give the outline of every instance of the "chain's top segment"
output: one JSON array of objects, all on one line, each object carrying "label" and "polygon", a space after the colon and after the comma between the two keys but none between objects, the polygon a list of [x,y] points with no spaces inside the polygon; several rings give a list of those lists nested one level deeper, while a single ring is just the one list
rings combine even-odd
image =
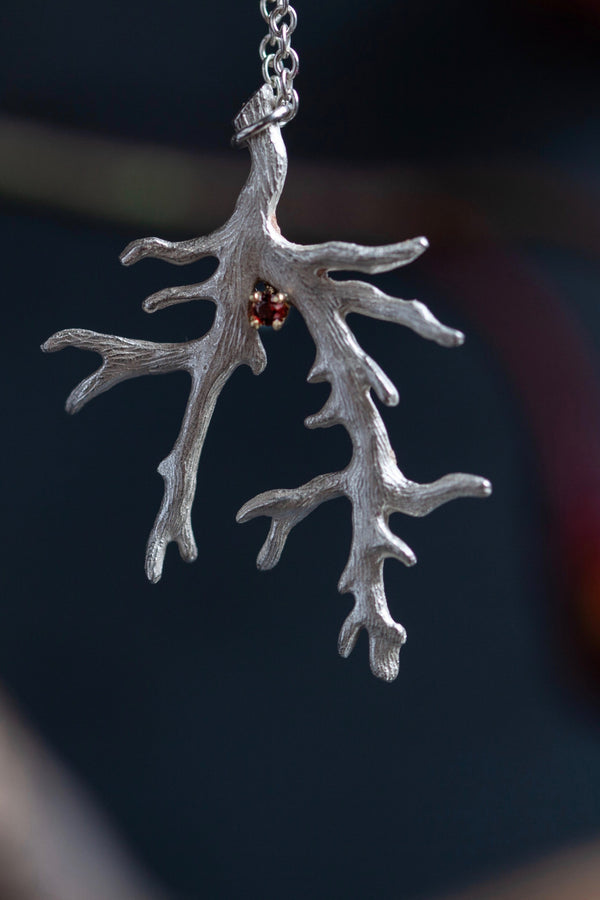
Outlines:
[{"label": "chain's top segment", "polygon": [[298,106],[298,96],[292,85],[299,69],[298,53],[291,47],[291,37],[297,25],[297,13],[287,0],[260,0],[261,13],[269,28],[259,47],[264,81],[272,86],[279,105],[287,105],[288,113],[282,124],[290,121],[296,114]]},{"label": "chain's top segment", "polygon": [[236,146],[241,146],[252,136],[259,133],[272,124],[277,124],[282,127],[294,118],[298,109],[298,95],[292,84],[299,70],[299,60],[297,52],[291,47],[291,36],[297,26],[297,13],[287,0],[260,0],[260,10],[269,30],[261,42],[259,50],[265,83],[271,86],[276,100],[274,111],[259,121],[244,128],[235,135],[231,142]]}]

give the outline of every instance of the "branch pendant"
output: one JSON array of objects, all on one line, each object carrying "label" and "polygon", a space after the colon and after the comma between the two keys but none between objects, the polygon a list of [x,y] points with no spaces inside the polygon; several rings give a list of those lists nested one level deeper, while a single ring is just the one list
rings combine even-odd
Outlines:
[{"label": "branch pendant", "polygon": [[[75,413],[94,397],[126,379],[184,369],[193,381],[181,429],[172,450],[157,468],[164,480],[164,497],[146,548],[146,575],[154,583],[160,579],[168,543],[177,542],[182,558],[190,562],[198,557],[191,522],[197,468],[206,432],[220,391],[238,365],[246,365],[259,375],[267,363],[258,329],[261,324],[281,328],[291,304],[303,317],[316,346],[316,358],[307,380],[329,382],[332,392],[321,411],[305,419],[308,428],[344,425],[354,445],[351,461],[343,471],[320,475],[298,488],[270,490],[245,503],[236,519],[242,523],[261,515],[271,518],[269,533],[256,561],[260,570],[275,567],[291,529],[323,502],[345,495],[352,503],[353,537],[348,561],[339,583],[339,592],[354,594],[354,607],[341,628],[338,652],[348,657],[362,628],[368,632],[371,669],[376,676],[390,682],[398,673],[400,649],[407,635],[389,613],[383,583],[384,559],[393,557],[410,566],[417,561],[411,549],[387,527],[393,511],[421,517],[450,500],[461,496],[484,497],[492,491],[485,478],[457,472],[424,486],[408,480],[400,471],[371,392],[390,407],[398,403],[397,390],[376,363],[360,348],[345,319],[352,312],[407,326],[421,336],[448,348],[463,343],[463,334],[441,324],[422,303],[389,297],[368,282],[330,280],[327,272],[352,270],[373,273],[390,271],[417,258],[428,246],[424,237],[386,246],[371,247],[339,242],[310,245],[292,244],[281,235],[275,218],[287,171],[287,156],[279,125],[275,123],[248,137],[251,158],[251,172],[228,222],[207,236],[176,243],[153,237],[132,241],[120,256],[126,266],[152,256],[181,266],[204,257],[217,257],[220,265],[206,282],[160,290],[143,301],[147,313],[192,300],[209,299],[218,307],[212,328],[202,338],[183,343],[151,343],[76,329],[61,330],[46,341],[42,349],[53,352],[70,346],[94,351],[102,356],[101,367],[77,386],[66,401],[67,412]],[[274,112],[277,100],[271,87],[265,84],[245,105],[233,124],[238,134]]]}]

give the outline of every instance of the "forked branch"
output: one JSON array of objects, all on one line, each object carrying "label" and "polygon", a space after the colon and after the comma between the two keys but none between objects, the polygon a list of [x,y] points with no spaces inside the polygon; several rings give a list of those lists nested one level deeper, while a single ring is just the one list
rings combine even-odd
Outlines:
[{"label": "forked branch", "polygon": [[111,388],[120,382],[141,375],[160,374],[190,368],[190,363],[196,342],[180,344],[165,344],[101,334],[83,329],[67,329],[50,336],[42,346],[42,351],[51,352],[70,347],[94,351],[101,355],[103,362],[98,370],[78,384],[66,400],[66,411],[72,414],[78,412],[88,401]]},{"label": "forked branch", "polygon": [[294,490],[265,492],[245,505],[237,516],[241,522],[258,515],[271,516],[271,528],[258,559],[259,569],[273,566],[278,560],[291,529],[323,501],[342,494],[351,500],[353,512],[353,537],[348,562],[339,583],[340,592],[354,594],[354,605],[341,630],[338,649],[344,657],[352,651],[361,628],[368,631],[371,669],[380,678],[391,682],[398,674],[400,648],[406,639],[405,630],[390,617],[383,582],[384,559],[394,558],[409,566],[417,562],[413,551],[389,529],[388,518],[395,511],[418,517],[457,497],[484,497],[492,490],[487,479],[460,473],[445,476],[432,484],[421,485],[407,479],[398,469],[383,421],[371,397],[372,389],[385,405],[395,405],[399,399],[394,385],[358,344],[344,318],[352,312],[405,325],[423,337],[449,347],[462,344],[463,334],[440,323],[422,303],[394,298],[362,281],[335,281],[326,276],[327,270],[347,268],[373,272],[388,270],[416,258],[427,245],[420,239],[388,247],[370,248],[334,243],[308,248],[309,270],[297,283],[293,301],[303,315],[316,346],[316,358],[307,380],[329,382],[332,390],[322,410],[306,419],[307,427],[328,427],[341,423],[349,433],[353,446],[353,457],[344,471],[319,477]]},{"label": "forked branch", "polygon": [[259,516],[270,516],[272,521],[268,536],[257,558],[258,569],[265,570],[273,568],[278,562],[289,534],[294,527],[322,503],[344,495],[343,476],[339,473],[318,476],[306,484],[296,489],[288,490],[273,490],[261,494],[246,503],[239,511],[236,517],[238,523],[243,524]]}]

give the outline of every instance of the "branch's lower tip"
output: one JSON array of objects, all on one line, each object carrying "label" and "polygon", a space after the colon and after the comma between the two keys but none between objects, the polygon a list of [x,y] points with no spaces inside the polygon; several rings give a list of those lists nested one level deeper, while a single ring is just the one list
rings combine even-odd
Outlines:
[{"label": "branch's lower tip", "polygon": [[348,658],[352,652],[356,644],[360,632],[364,624],[356,621],[351,612],[344,622],[340,631],[338,639],[338,654],[344,658]]},{"label": "branch's lower tip", "polygon": [[250,506],[250,501],[249,501],[241,507],[236,514],[235,519],[237,524],[245,524],[251,517],[252,510]]},{"label": "branch's lower tip", "polygon": [[157,584],[161,580],[166,547],[161,551],[159,551],[155,548],[153,548],[147,553],[145,569],[147,579],[153,584]]},{"label": "branch's lower tip", "polygon": [[391,659],[380,662],[380,661],[371,664],[371,672],[381,681],[388,683],[392,683],[397,679],[399,672],[399,652],[396,659],[396,654],[393,654]]},{"label": "branch's lower tip", "polygon": [[157,584],[161,580],[162,576],[162,565],[158,565],[154,562],[151,564],[146,563],[146,576],[149,582],[153,584]]},{"label": "branch's lower tip", "polygon": [[453,333],[453,346],[460,346],[464,344],[465,340],[465,334],[460,331],[456,330]]},{"label": "branch's lower tip", "polygon": [[120,263],[126,266],[133,264],[137,260],[134,258],[135,254],[135,248],[130,244],[123,250],[119,256]]},{"label": "branch's lower tip", "polygon": [[268,571],[274,568],[280,560],[285,542],[278,542],[271,540],[271,533],[263,545],[257,557],[256,566],[259,571]]},{"label": "branch's lower tip", "polygon": [[198,555],[197,548],[190,549],[184,548],[179,547],[179,551],[181,559],[185,562],[190,564],[196,562]]},{"label": "branch's lower tip", "polygon": [[415,241],[422,246],[423,250],[425,250],[430,246],[429,241],[425,236],[421,236],[417,238],[416,237]]},{"label": "branch's lower tip", "polygon": [[338,653],[341,657],[345,659],[349,658],[354,648],[354,644],[351,646],[338,640]]},{"label": "branch's lower tip", "polygon": [[52,352],[56,351],[58,349],[62,349],[62,347],[57,345],[59,342],[61,336],[65,333],[61,331],[56,333],[52,335],[48,338],[40,345],[40,349],[45,353]]},{"label": "branch's lower tip", "polygon": [[482,498],[483,497],[489,497],[493,492],[493,488],[492,484],[488,479],[482,478],[480,488]]},{"label": "branch's lower tip", "polygon": [[369,655],[371,672],[378,678],[389,683],[395,680],[399,674],[400,652],[402,647],[406,641],[406,632],[404,628],[396,623],[391,627],[385,635],[369,632]]}]

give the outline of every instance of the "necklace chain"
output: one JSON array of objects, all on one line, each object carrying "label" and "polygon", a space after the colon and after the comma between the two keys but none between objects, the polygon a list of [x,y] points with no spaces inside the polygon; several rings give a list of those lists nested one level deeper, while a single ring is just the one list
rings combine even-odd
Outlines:
[{"label": "necklace chain", "polygon": [[291,36],[297,26],[297,13],[288,0],[260,0],[260,10],[269,30],[261,42],[259,52],[262,63],[262,70],[265,83],[270,84],[275,94],[279,106],[286,107],[288,111],[280,120],[282,126],[295,117],[298,107],[298,96],[292,85],[299,69],[299,60],[297,52],[291,47]]}]

